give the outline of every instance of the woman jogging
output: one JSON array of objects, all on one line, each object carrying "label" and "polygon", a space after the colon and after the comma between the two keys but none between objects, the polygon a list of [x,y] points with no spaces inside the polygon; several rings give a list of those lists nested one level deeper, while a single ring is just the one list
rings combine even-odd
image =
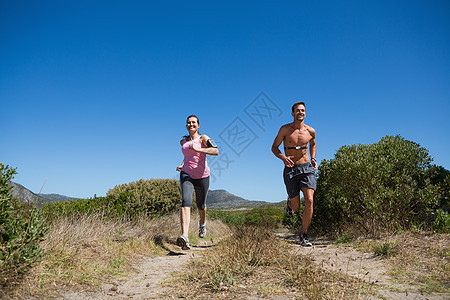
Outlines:
[{"label": "woman jogging", "polygon": [[219,153],[216,143],[206,135],[201,135],[198,130],[200,126],[198,117],[194,115],[190,115],[187,119],[186,127],[188,131],[189,135],[184,136],[180,142],[184,159],[181,165],[177,169],[180,173],[180,181],[182,198],[181,217],[181,224],[182,234],[177,239],[177,245],[186,250],[190,250],[188,235],[190,220],[190,210],[192,203],[193,192],[195,189],[196,199],[196,203],[200,217],[199,226],[199,237],[202,238],[206,235],[206,201],[210,178],[210,170],[207,163],[206,155],[218,155]]}]

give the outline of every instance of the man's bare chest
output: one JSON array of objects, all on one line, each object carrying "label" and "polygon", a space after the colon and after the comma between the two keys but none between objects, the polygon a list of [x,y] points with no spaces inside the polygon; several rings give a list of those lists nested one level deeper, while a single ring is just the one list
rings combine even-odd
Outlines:
[{"label": "man's bare chest", "polygon": [[298,130],[298,129],[290,132],[285,138],[285,142],[290,144],[291,145],[304,145],[308,143],[311,139],[311,135],[308,130],[304,129],[305,130]]}]

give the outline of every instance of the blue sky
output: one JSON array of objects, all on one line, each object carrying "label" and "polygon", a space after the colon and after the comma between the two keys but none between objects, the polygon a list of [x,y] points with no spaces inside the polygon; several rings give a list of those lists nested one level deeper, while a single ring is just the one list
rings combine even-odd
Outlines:
[{"label": "blue sky", "polygon": [[[446,1],[278,1],[193,1],[1,1],[0,8],[0,98],[1,105],[0,161],[18,169],[15,181],[38,193],[45,181],[42,193],[57,193],[75,197],[103,195],[116,185],[145,178],[179,178],[175,168],[183,161],[178,139],[186,133],[185,120],[190,113],[200,117],[200,130],[221,144],[221,156],[210,161],[214,168],[211,189],[225,189],[248,200],[282,201],[286,194],[282,179],[282,164],[269,149],[280,126],[291,121],[290,107],[297,99],[307,102],[306,123],[317,130],[318,160],[333,158],[337,149],[343,145],[378,142],[383,136],[398,134],[427,148],[435,163],[450,169],[449,109],[450,105],[450,2]],[[241,132],[238,139],[231,134]]]}]

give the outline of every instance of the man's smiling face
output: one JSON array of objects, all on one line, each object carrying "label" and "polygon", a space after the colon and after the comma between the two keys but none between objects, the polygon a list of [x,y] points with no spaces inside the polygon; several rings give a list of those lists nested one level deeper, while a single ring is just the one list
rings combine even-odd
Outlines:
[{"label": "man's smiling face", "polygon": [[303,121],[306,115],[306,109],[304,105],[300,104],[298,105],[297,105],[292,113],[292,115],[294,118],[294,120],[301,121]]}]

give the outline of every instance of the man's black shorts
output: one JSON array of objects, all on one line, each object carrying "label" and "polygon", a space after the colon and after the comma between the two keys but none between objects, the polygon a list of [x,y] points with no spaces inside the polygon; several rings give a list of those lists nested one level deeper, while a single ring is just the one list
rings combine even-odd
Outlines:
[{"label": "man's black shorts", "polygon": [[314,172],[314,168],[309,161],[308,163],[297,165],[293,167],[285,167],[283,173],[284,181],[289,198],[293,198],[299,195],[301,188],[304,187],[316,190],[316,178]]}]

